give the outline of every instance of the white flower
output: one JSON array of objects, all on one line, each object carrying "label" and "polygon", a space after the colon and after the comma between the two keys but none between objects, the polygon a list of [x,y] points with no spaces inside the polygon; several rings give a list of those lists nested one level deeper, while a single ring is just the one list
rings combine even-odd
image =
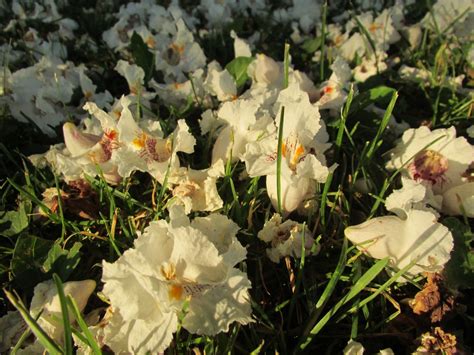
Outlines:
[{"label": "white flower", "polygon": [[[31,301],[30,310],[31,315],[36,318],[39,325],[53,340],[60,344],[63,344],[64,338],[64,327],[61,304],[55,283],[51,280],[40,283],[35,287],[33,297]],[[27,326],[18,311],[14,312],[10,312],[5,316],[0,319],[0,351],[7,352],[17,341]],[[92,280],[64,282],[63,286],[64,294],[73,298],[80,312],[84,309],[90,296],[96,287],[96,282]],[[46,351],[37,339],[33,343],[18,351],[19,354],[41,354]],[[72,323],[76,320],[72,312],[68,311],[69,321]]]},{"label": "white flower", "polygon": [[338,56],[331,66],[333,72],[328,80],[320,85],[320,97],[316,104],[321,109],[340,109],[343,105],[347,96],[346,90],[350,79],[352,75],[350,68],[346,61]]},{"label": "white flower", "polygon": [[361,56],[365,53],[366,49],[366,45],[363,37],[360,33],[356,32],[357,33],[352,34],[350,38],[344,41],[342,45],[340,45],[339,50],[340,53],[343,58],[349,61],[352,61],[356,55]]},{"label": "white flower", "polygon": [[363,355],[365,350],[362,344],[351,339],[350,339],[343,351],[343,355]]},{"label": "white flower", "polygon": [[199,69],[190,74],[190,80],[170,82],[167,84],[162,84],[158,83],[153,79],[150,80],[150,86],[155,89],[161,99],[168,104],[171,104],[177,107],[180,107],[192,101],[196,101],[203,97],[205,92],[204,87],[204,70]]},{"label": "white flower", "polygon": [[217,178],[224,176],[224,165],[220,159],[208,169],[196,170],[188,168],[181,168],[170,176],[168,181],[171,186],[173,196],[177,202],[184,205],[186,214],[188,214],[192,211],[215,211],[223,206],[223,202],[218,193],[216,185]]},{"label": "white flower", "polygon": [[[380,13],[380,15],[374,18],[371,13],[365,13],[359,16],[358,15],[358,19],[365,28],[370,36],[375,46],[376,51],[384,51],[388,50],[390,44],[397,42],[401,38],[399,34],[395,28],[393,20],[389,10],[386,9]],[[371,47],[366,46],[367,49]]]},{"label": "white flower", "polygon": [[[302,256],[303,242],[304,240],[304,254],[307,256],[311,254],[314,243],[315,242],[309,229],[307,226],[291,220],[287,220],[282,223],[282,217],[278,214],[274,214],[270,220],[266,222],[262,230],[258,234],[258,238],[268,243],[271,243],[271,248],[266,250],[267,255],[271,261],[278,263],[281,258],[288,256],[299,258]],[[317,248],[314,254],[318,252],[320,248]]]},{"label": "white flower", "polygon": [[[471,138],[474,138],[474,125],[472,125],[466,129],[466,131],[467,135]],[[474,47],[473,48],[474,50]]]},{"label": "white flower", "polygon": [[400,68],[398,72],[402,79],[418,83],[424,86],[430,86],[434,87],[441,86],[445,86],[451,89],[461,93],[464,91],[462,85],[465,75],[463,74],[456,77],[452,77],[448,75],[438,76],[435,75],[430,71],[426,69],[422,69],[406,66],[408,65],[403,64]]},{"label": "white flower", "polygon": [[[453,247],[453,237],[448,228],[437,222],[437,215],[431,211],[411,209],[405,212],[405,219],[397,216],[387,216],[374,218],[355,226],[351,226],[345,229],[345,236],[368,256],[378,259],[389,257],[389,265],[397,270],[405,267],[414,261],[414,265],[407,270],[406,275],[414,276],[424,272],[439,272],[450,258],[450,253]],[[397,281],[404,282],[405,278],[401,277]]]},{"label": "white flower", "polygon": [[303,32],[308,33],[314,26],[314,25],[320,21],[321,11],[321,5],[318,1],[314,0],[293,0],[293,6],[288,9],[288,14],[290,18],[298,21],[301,28]]},{"label": "white flower", "polygon": [[226,69],[222,70],[219,64],[215,61],[208,64],[208,72],[207,77],[204,83],[204,86],[211,95],[217,96],[218,100],[222,102],[238,98],[237,97],[237,88],[235,80],[232,76]]},{"label": "white flower", "polygon": [[[307,196],[313,182],[324,182],[329,174],[329,170],[325,163],[324,151],[330,146],[326,143],[328,138],[323,121],[319,120],[319,110],[309,102],[308,95],[296,86],[290,86],[288,89],[281,91],[274,109],[278,129],[281,111],[283,106],[285,107],[285,117],[282,135],[281,196],[283,212],[289,213],[297,208]],[[258,176],[266,176],[267,192],[275,208],[277,204],[277,192],[276,173],[278,140],[277,129],[271,133],[259,140],[248,144],[243,159],[245,160],[248,173],[251,177]]]},{"label": "white flower", "polygon": [[96,167],[98,165],[108,183],[116,184],[120,182],[121,178],[117,173],[117,166],[111,161],[113,151],[117,146],[117,131],[112,129],[104,131],[101,136],[83,132],[72,123],[68,122],[63,125],[63,131],[65,147],[61,145],[53,146],[45,155],[46,159],[55,169],[59,173],[63,175],[66,181],[76,180],[84,176],[83,174],[94,176],[98,175],[98,171]]},{"label": "white flower", "polygon": [[182,326],[191,333],[214,335],[222,331],[228,331],[230,324],[236,321],[242,324],[251,322],[248,290],[251,284],[245,274],[233,266],[245,258],[246,252],[235,237],[238,227],[224,216],[212,214],[207,217],[197,218],[191,223],[179,206],[171,210],[169,223],[163,220],[151,223],[135,241],[134,249],[127,250],[114,264],[104,263],[103,280],[105,284],[103,293],[110,299],[113,313],[110,323],[105,327],[105,343],[118,353],[126,351],[139,354],[162,352],[167,348],[178,325],[178,317],[187,302],[188,306]]},{"label": "white flower", "polygon": [[354,79],[359,82],[364,82],[369,78],[382,72],[386,70],[388,66],[384,61],[387,56],[384,52],[381,52],[369,57],[364,57],[360,65],[359,65],[353,69]]},{"label": "white flower", "polygon": [[410,44],[410,48],[413,50],[417,48],[421,42],[422,38],[422,30],[420,24],[415,24],[413,25],[404,27],[401,31],[402,34]]},{"label": "white flower", "polygon": [[156,56],[155,65],[156,69],[163,71],[166,83],[175,82],[182,82],[186,80],[186,74],[191,73],[205,66],[206,62],[206,58],[203,51],[199,45],[195,40],[193,34],[188,29],[182,18],[176,21],[175,26],[172,30],[171,37],[163,37],[159,43],[157,43],[158,48],[158,52]]},{"label": "white flower", "polygon": [[228,22],[233,21],[232,14],[232,9],[235,5],[235,0],[228,1],[216,0],[200,0],[199,10],[204,13],[207,20],[207,23],[213,27],[219,27]]},{"label": "white flower", "polygon": [[230,35],[234,40],[234,54],[235,58],[240,57],[251,57],[252,55],[250,45],[244,40],[238,37],[234,30],[231,30]]},{"label": "white flower", "polygon": [[135,64],[130,64],[126,61],[122,60],[118,60],[115,70],[123,76],[126,80],[128,84],[129,88],[131,94],[142,94],[144,82],[145,74],[143,69]]},{"label": "white flower", "polygon": [[426,127],[421,127],[417,129],[410,129],[405,132],[397,146],[391,152],[390,160],[387,164],[387,169],[401,169],[404,175],[418,182],[422,183],[428,188],[432,190],[434,195],[443,195],[443,206],[440,211],[451,214],[461,214],[461,204],[464,208],[466,213],[470,217],[474,216],[474,210],[472,204],[474,190],[470,189],[472,183],[466,174],[474,160],[474,147],[468,143],[464,137],[456,137],[456,131],[454,127],[446,129],[437,129],[433,131]]},{"label": "white flower", "polygon": [[[365,349],[362,344],[352,339],[350,339],[347,344],[343,351],[343,355],[363,355],[365,351]],[[394,355],[394,353],[391,348],[381,349],[377,354],[378,355]]]},{"label": "white flower", "polygon": [[103,108],[105,107],[110,108],[110,104],[113,100],[112,95],[106,90],[102,93],[96,93],[97,86],[93,84],[92,80],[85,74],[86,67],[82,65],[77,68],[79,75],[79,81],[82,92],[86,101],[94,102],[98,107]]},{"label": "white flower", "polygon": [[392,212],[403,218],[406,218],[407,214],[411,209],[426,210],[434,211],[431,209],[426,207],[427,204],[438,210],[441,210],[442,196],[434,196],[432,190],[428,188],[425,184],[412,180],[406,177],[402,177],[402,188],[398,190],[394,190],[385,200],[385,205],[387,210]]},{"label": "white flower", "polygon": [[[63,326],[61,305],[55,284],[52,280],[40,283],[34,288],[34,295],[31,302],[30,311],[34,318],[41,313],[38,323],[46,333],[56,341],[62,343],[64,330]],[[93,280],[85,280],[83,281],[75,281],[65,282],[63,285],[65,296],[70,295],[76,302],[80,311],[84,309],[90,296],[96,287],[96,282]],[[69,310],[69,318],[71,321],[75,320],[73,315]]]},{"label": "white flower", "polygon": [[10,311],[0,318],[0,352],[7,354],[10,349],[16,345],[21,336],[27,328],[27,325],[24,321],[19,311]]},{"label": "white flower", "polygon": [[117,125],[118,134],[121,145],[114,156],[117,164],[120,176],[127,177],[135,170],[143,171],[149,173],[162,184],[168,168],[171,172],[175,169],[179,168],[179,161],[175,154],[180,151],[187,153],[193,153],[196,140],[191,134],[187,125],[184,120],[178,120],[178,124],[172,135],[164,139],[159,122],[146,119],[142,119],[139,125],[134,119],[131,112],[128,107],[124,107],[122,111],[121,117]]},{"label": "white flower", "polygon": [[230,102],[225,102],[221,107],[217,113],[217,118],[228,124],[220,132],[213,147],[212,156],[212,162],[214,163],[220,160],[226,161],[230,158],[232,162],[242,159],[245,149],[247,143],[255,140],[267,130],[267,126],[271,123],[270,117],[261,117],[257,119],[259,108],[258,104],[253,100],[238,99]]},{"label": "white flower", "polygon": [[271,58],[263,54],[257,54],[256,59],[249,64],[247,71],[249,76],[257,83],[265,85],[274,86],[281,86],[283,79],[283,67],[281,63],[278,63]]},{"label": "white flower", "polygon": [[43,57],[33,66],[18,70],[10,75],[6,75],[7,93],[7,102],[14,117],[21,122],[28,122],[25,116],[32,120],[43,132],[51,136],[55,134],[54,130],[50,128],[58,125],[65,120],[68,113],[67,105],[71,99],[74,89],[78,87],[79,83],[77,73],[70,63],[63,64],[59,59]]},{"label": "white flower", "polygon": [[433,6],[431,10],[425,16],[422,20],[421,23],[423,27],[432,29],[437,32],[450,34],[452,33],[458,36],[464,36],[468,37],[473,35],[471,31],[474,19],[472,11],[472,1],[460,0],[438,0]]}]

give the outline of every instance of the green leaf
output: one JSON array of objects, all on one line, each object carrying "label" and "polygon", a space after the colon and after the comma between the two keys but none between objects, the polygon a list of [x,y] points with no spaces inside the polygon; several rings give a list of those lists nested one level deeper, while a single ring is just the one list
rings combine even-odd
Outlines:
[{"label": "green leaf", "polygon": [[43,263],[44,263],[53,244],[53,242],[35,236],[23,234],[17,240],[10,265],[14,279],[18,286],[24,289],[32,288],[37,284],[45,279],[45,274],[42,270]]},{"label": "green leaf", "polygon": [[0,215],[0,235],[4,236],[9,237],[16,235],[26,229],[29,223],[28,214],[31,208],[31,203],[21,202],[17,211],[8,211]]},{"label": "green leaf", "polygon": [[308,39],[303,42],[301,46],[302,49],[309,54],[311,54],[315,52],[320,48],[321,44],[321,37],[315,37],[317,38]]},{"label": "green leaf", "polygon": [[145,84],[150,80],[153,74],[154,70],[155,62],[154,55],[149,51],[148,47],[144,42],[140,35],[134,32],[131,38],[130,50],[134,59],[135,63],[143,69],[145,73]]},{"label": "green leaf", "polygon": [[474,288],[474,252],[470,245],[474,239],[474,235],[468,226],[464,224],[456,218],[452,217],[444,219],[443,224],[449,228],[454,238],[454,248],[451,254],[451,258],[444,268],[444,272],[446,276],[446,280],[448,285],[453,288]]},{"label": "green leaf", "polygon": [[57,241],[49,251],[47,258],[43,265],[43,270],[46,272],[52,272],[57,273],[62,280],[67,280],[70,275],[78,264],[80,260],[82,254],[80,251],[82,245],[79,241],[75,243],[70,250],[64,250]]},{"label": "green leaf", "polygon": [[360,94],[354,98],[351,105],[349,110],[349,114],[352,114],[361,110],[372,104],[376,103],[384,105],[388,104],[396,90],[392,88],[385,86],[378,86],[378,87],[371,89]]},{"label": "green leaf", "polygon": [[237,87],[239,88],[244,85],[248,78],[247,69],[249,65],[255,58],[249,57],[237,57],[226,65],[225,69],[233,76],[236,82]]}]

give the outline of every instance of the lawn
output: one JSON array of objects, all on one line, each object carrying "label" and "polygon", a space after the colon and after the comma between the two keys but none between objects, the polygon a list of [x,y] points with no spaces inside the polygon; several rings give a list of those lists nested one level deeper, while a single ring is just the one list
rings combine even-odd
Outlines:
[{"label": "lawn", "polygon": [[353,0],[235,0],[167,1],[15,0],[0,2],[0,188],[0,353],[20,354],[222,354],[226,353],[401,354],[466,354],[474,352],[474,232],[474,3],[470,0]]}]

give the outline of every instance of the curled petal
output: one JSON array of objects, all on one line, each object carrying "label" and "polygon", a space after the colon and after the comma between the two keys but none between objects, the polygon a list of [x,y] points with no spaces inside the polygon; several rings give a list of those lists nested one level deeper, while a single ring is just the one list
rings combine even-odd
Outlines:
[{"label": "curled petal", "polygon": [[437,222],[435,214],[430,211],[412,210],[408,212],[405,220],[395,216],[388,216],[371,219],[359,225],[348,227],[345,231],[345,236],[361,250],[371,257],[378,259],[389,257],[392,265],[400,270],[414,261],[414,265],[406,272],[412,276],[424,272],[439,272],[450,258],[450,253],[453,247],[453,237],[448,228]]}]

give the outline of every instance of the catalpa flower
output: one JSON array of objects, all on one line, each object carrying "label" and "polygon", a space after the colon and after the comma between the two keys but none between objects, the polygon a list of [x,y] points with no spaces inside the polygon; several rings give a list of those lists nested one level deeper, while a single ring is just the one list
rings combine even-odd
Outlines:
[{"label": "catalpa flower", "polygon": [[325,182],[330,170],[326,165],[324,153],[330,146],[327,142],[328,138],[324,124],[320,119],[319,110],[309,102],[308,95],[296,86],[291,86],[281,92],[274,109],[277,124],[273,132],[254,142],[248,143],[244,157],[249,177],[266,176],[267,192],[275,209],[277,205],[277,159],[279,119],[283,105],[285,109],[285,117],[282,135],[281,194],[283,212],[289,213],[296,209],[304,200],[311,190],[310,186],[316,182]]},{"label": "catalpa flower", "polygon": [[170,184],[173,197],[173,203],[184,204],[186,215],[193,211],[215,211],[223,206],[223,202],[218,193],[216,183],[218,178],[224,176],[224,165],[221,159],[207,169],[197,170],[182,167],[175,172],[169,177],[168,182]]},{"label": "catalpa flower", "polygon": [[[60,301],[55,283],[51,280],[37,284],[34,290],[34,294],[31,301],[30,310],[31,315],[36,318],[39,325],[53,340],[60,344],[64,342],[64,326]],[[11,350],[10,346],[16,345],[16,341],[27,327],[19,312],[9,312],[9,313],[0,319],[0,349],[3,351]],[[84,309],[90,296],[96,287],[96,282],[93,280],[85,280],[81,281],[72,281],[63,283],[64,294],[73,298],[81,312]],[[39,341],[35,340],[32,344],[28,344],[25,348],[21,349],[19,353],[30,354],[41,354],[46,351]],[[70,310],[68,315],[71,322],[76,321],[74,316]],[[11,324],[13,320],[17,323]],[[11,329],[5,328],[10,326]]]},{"label": "catalpa flower", "polygon": [[206,58],[203,51],[199,45],[194,39],[193,33],[189,31],[183,19],[178,19],[175,23],[175,27],[172,34],[167,38],[163,37],[158,45],[158,53],[156,57],[155,64],[157,70],[161,70],[164,74],[166,83],[175,82],[182,82],[186,80],[187,73],[191,73],[205,66],[206,62]]},{"label": "catalpa flower", "polygon": [[199,69],[189,74],[190,80],[170,82],[166,84],[162,84],[158,83],[153,79],[150,80],[149,84],[156,92],[162,101],[177,107],[187,104],[191,101],[195,101],[196,97],[201,99],[204,95],[204,69]]},{"label": "catalpa flower", "polygon": [[332,73],[329,79],[320,85],[320,97],[316,104],[320,109],[340,109],[343,105],[347,96],[347,90],[349,85],[349,81],[352,75],[350,68],[346,61],[340,57],[337,57],[333,64],[331,65]]},{"label": "catalpa flower", "polygon": [[[396,270],[403,269],[413,262],[414,264],[407,270],[406,275],[412,277],[424,272],[440,272],[450,258],[450,253],[453,248],[453,237],[449,229],[437,221],[437,216],[433,211],[413,209],[406,211],[400,216],[386,216],[374,218],[355,226],[351,226],[345,229],[345,236],[361,250],[370,257],[378,259],[389,257],[389,265]],[[400,277],[398,282],[404,282],[406,278]]]},{"label": "catalpa flower", "polygon": [[235,237],[239,227],[225,216],[213,214],[195,219],[191,222],[186,216],[182,207],[176,206],[170,210],[170,223],[163,220],[151,223],[135,241],[134,248],[128,250],[114,263],[103,262],[104,293],[110,300],[113,312],[110,322],[104,330],[106,344],[116,353],[127,352],[141,354],[162,352],[168,347],[178,326],[178,317],[187,303],[186,313],[181,325],[191,333],[213,335],[229,329],[229,325],[234,322],[246,324],[252,321],[248,290],[250,283],[246,274],[233,267],[245,259],[246,252]]},{"label": "catalpa flower", "polygon": [[313,238],[312,234],[307,226],[291,220],[282,221],[282,217],[278,214],[274,214],[270,220],[266,222],[262,230],[258,234],[258,238],[263,241],[271,244],[271,248],[266,250],[267,255],[271,261],[278,263],[281,258],[288,256],[299,258],[301,258],[303,249],[306,256],[312,253],[316,255],[320,248],[312,248],[315,242]]},{"label": "catalpa flower", "polygon": [[123,76],[127,81],[131,95],[138,95],[148,100],[152,98],[156,95],[146,91],[144,85],[146,84],[144,81],[145,77],[145,73],[143,69],[135,64],[130,64],[123,60],[119,60],[115,68],[115,70]]},{"label": "catalpa flower", "polygon": [[442,212],[454,215],[461,214],[463,208],[467,216],[474,217],[474,184],[471,179],[469,173],[471,165],[474,161],[474,147],[468,143],[464,137],[456,137],[456,131],[454,127],[446,129],[437,129],[433,131],[426,127],[421,127],[417,129],[410,129],[405,132],[397,146],[392,150],[390,160],[387,164],[387,169],[402,169],[403,174],[432,190],[434,195],[443,197]]},{"label": "catalpa flower", "polygon": [[212,155],[213,164],[219,160],[227,161],[229,159],[234,162],[242,158],[245,151],[246,144],[256,139],[266,131],[271,123],[271,117],[265,116],[258,118],[259,105],[253,100],[248,100],[241,99],[229,102],[225,102],[217,112],[217,118],[222,122],[228,123],[219,133],[213,148]]},{"label": "catalpa flower", "polygon": [[146,119],[142,119],[138,124],[134,119],[131,112],[128,107],[124,107],[119,121],[117,125],[118,134],[121,145],[116,154],[116,160],[120,176],[124,177],[128,177],[133,171],[137,170],[149,173],[162,184],[168,168],[171,173],[175,169],[179,168],[179,161],[175,153],[181,151],[187,153],[193,153],[196,141],[190,132],[186,123],[183,119],[178,120],[176,130],[168,137],[164,138],[159,122]]},{"label": "catalpa flower", "polygon": [[214,61],[208,64],[208,73],[204,85],[205,89],[213,96],[217,96],[218,100],[222,102],[225,101],[232,100],[237,98],[237,88],[235,80],[232,76],[225,68],[223,71],[218,62]]},{"label": "catalpa flower", "polygon": [[72,123],[68,122],[63,125],[64,145],[57,145],[52,147],[45,155],[46,160],[68,181],[76,180],[82,178],[84,173],[91,176],[98,175],[97,166],[101,170],[106,181],[112,184],[120,183],[121,179],[117,172],[117,165],[111,160],[113,152],[118,146],[118,134],[116,130],[112,129],[106,129],[102,135],[96,135],[84,132]]}]

